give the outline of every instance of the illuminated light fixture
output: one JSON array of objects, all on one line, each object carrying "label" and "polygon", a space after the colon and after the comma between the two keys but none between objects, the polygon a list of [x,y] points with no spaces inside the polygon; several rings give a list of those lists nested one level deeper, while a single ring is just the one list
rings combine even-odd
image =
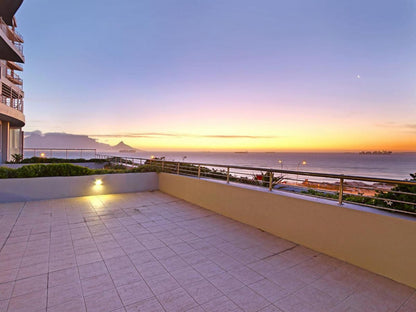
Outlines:
[{"label": "illuminated light fixture", "polygon": [[153,155],[149,158],[154,159],[156,157]]},{"label": "illuminated light fixture", "polygon": [[304,159],[303,161],[298,163],[297,168],[296,183],[297,186],[298,184],[298,178],[299,172],[298,174],[299,168],[301,165],[306,165],[307,163]]},{"label": "illuminated light fixture", "polygon": [[40,156],[41,157],[45,157],[45,153],[41,153]]},{"label": "illuminated light fixture", "polygon": [[96,179],[94,183],[96,186],[101,186],[103,182],[101,179]]}]

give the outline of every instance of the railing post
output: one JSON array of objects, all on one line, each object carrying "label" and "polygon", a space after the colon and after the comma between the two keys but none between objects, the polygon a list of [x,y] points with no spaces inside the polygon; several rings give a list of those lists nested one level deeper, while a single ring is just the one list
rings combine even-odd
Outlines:
[{"label": "railing post", "polygon": [[201,165],[198,165],[198,178],[202,177],[201,176]]},{"label": "railing post", "polygon": [[339,199],[338,201],[340,205],[342,205],[343,197],[343,187],[344,179],[342,178],[340,178],[339,194]]},{"label": "railing post", "polygon": [[177,173],[179,176],[180,172],[180,164],[178,161],[177,168]]},{"label": "railing post", "polygon": [[230,182],[230,167],[227,167],[227,184],[231,183]]},{"label": "railing post", "polygon": [[65,152],[66,150],[66,159],[68,159],[68,150],[66,148]]},{"label": "railing post", "polygon": [[273,185],[273,172],[270,171],[269,174],[269,191],[272,191]]},{"label": "railing post", "polygon": [[164,163],[166,162],[162,161],[162,173],[164,170]]}]

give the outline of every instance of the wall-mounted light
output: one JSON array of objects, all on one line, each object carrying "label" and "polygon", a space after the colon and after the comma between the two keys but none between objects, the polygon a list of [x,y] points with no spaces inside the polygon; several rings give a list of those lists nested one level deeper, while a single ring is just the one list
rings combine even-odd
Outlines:
[{"label": "wall-mounted light", "polygon": [[103,182],[102,181],[101,179],[96,179],[94,183],[96,186],[101,186]]}]

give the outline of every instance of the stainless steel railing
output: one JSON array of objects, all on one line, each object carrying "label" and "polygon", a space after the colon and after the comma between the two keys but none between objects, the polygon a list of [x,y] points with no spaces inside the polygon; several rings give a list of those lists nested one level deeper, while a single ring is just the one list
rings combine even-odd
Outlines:
[{"label": "stainless steel railing", "polygon": [[153,158],[125,157],[97,154],[97,158],[103,158],[113,162],[130,166],[149,164],[158,166],[161,171],[181,175],[193,176],[199,178],[222,180],[226,183],[237,183],[269,188],[269,192],[278,191],[284,191],[298,193],[304,195],[337,201],[339,205],[346,203],[356,204],[369,207],[408,214],[416,216],[416,180],[401,180],[349,175],[344,175],[272,168],[198,163],[175,161]]}]

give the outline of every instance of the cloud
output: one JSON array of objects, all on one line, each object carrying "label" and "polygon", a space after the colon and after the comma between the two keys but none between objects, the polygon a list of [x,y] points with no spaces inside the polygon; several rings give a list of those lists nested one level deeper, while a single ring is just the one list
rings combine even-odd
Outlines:
[{"label": "cloud", "polygon": [[384,122],[380,123],[376,123],[375,125],[378,127],[388,128],[395,127],[400,127],[401,125],[399,123],[395,122]]},{"label": "cloud", "polygon": [[152,132],[146,132],[142,133],[132,133],[110,134],[90,134],[89,137],[98,137],[129,138],[150,138],[173,137],[178,138],[182,137],[207,138],[230,139],[275,139],[280,137],[278,136],[272,136],[250,135],[230,135],[208,134],[197,135],[193,134],[180,134]]},{"label": "cloud", "polygon": [[405,130],[416,130],[416,124],[403,124],[395,122],[385,122],[383,123],[377,123],[376,125],[377,127],[390,128],[395,128]]}]

